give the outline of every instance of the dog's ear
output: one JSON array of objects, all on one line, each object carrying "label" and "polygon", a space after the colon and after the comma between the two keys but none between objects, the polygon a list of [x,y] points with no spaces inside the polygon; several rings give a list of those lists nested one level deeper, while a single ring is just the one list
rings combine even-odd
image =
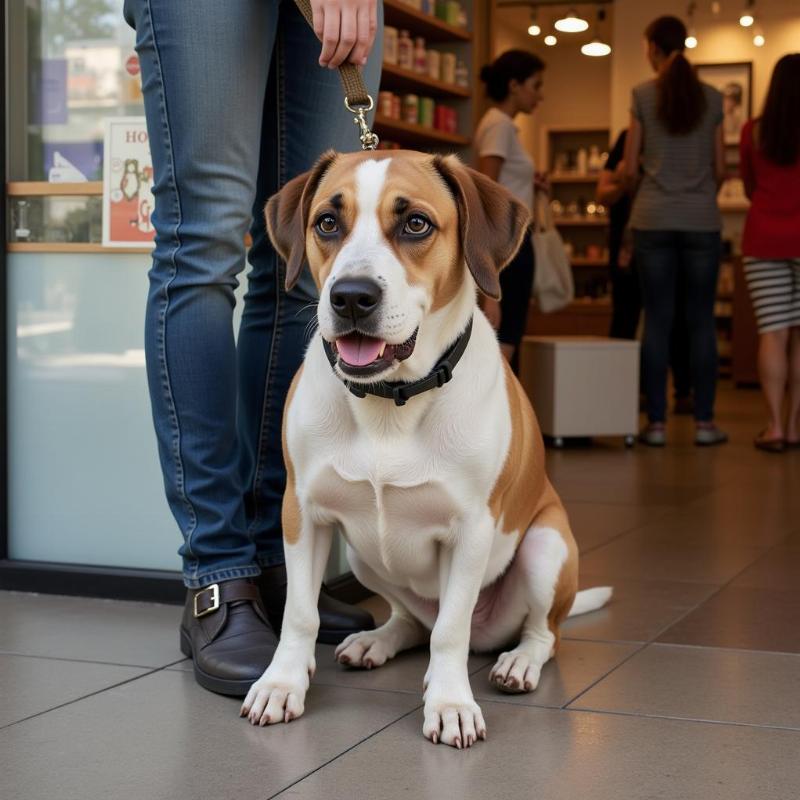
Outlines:
[{"label": "dog's ear", "polygon": [[499,273],[510,261],[519,249],[530,222],[530,211],[498,183],[479,172],[466,166],[454,155],[444,157],[436,156],[433,164],[454,195],[458,209],[461,239],[466,263],[480,290],[485,294],[497,300],[500,296]]},{"label": "dog's ear", "polygon": [[335,159],[335,151],[329,150],[321,156],[312,169],[294,178],[285,184],[281,190],[270,198],[266,205],[265,212],[267,230],[271,241],[277,252],[286,263],[286,290],[290,290],[298,280],[305,261],[305,243],[308,214],[313,196],[320,181]]}]

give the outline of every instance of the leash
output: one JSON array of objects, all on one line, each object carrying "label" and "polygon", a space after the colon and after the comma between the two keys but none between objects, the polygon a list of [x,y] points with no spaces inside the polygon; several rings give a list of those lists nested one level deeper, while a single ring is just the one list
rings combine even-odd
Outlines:
[{"label": "leash", "polygon": [[[368,94],[360,69],[356,65],[345,62],[338,67],[338,71],[344,90],[344,103],[347,110],[355,115],[353,121],[359,128],[359,134],[362,150],[375,150],[379,143],[379,138],[370,128],[365,115],[374,108],[373,98]],[[310,0],[295,0],[296,5],[313,31],[313,13]]]},{"label": "leash", "polygon": [[[427,377],[411,382],[395,382],[381,381],[370,384],[354,383],[342,378],[334,371],[353,395],[362,399],[368,394],[394,400],[396,406],[403,406],[410,398],[435,388],[440,388],[451,380],[454,368],[464,354],[472,333],[473,319],[470,318],[468,325],[451,347],[444,353]],[[331,344],[323,338],[323,345],[331,367],[335,367],[338,358]]]},{"label": "leash", "polygon": [[[451,380],[454,368],[463,355],[471,336],[473,322],[472,317],[467,326],[454,343],[444,354],[426,377],[412,382],[392,382],[382,381],[370,384],[361,384],[343,380],[345,385],[353,395],[362,399],[368,394],[393,400],[397,407],[403,406],[410,398],[435,388],[440,388]],[[346,109],[355,115],[353,121],[359,128],[362,150],[376,150],[380,138],[371,131],[365,116],[374,106],[373,98],[369,95],[358,66],[344,62],[338,69],[345,95],[344,102]],[[313,31],[313,15],[310,0],[295,0],[296,5]],[[323,339],[323,345],[331,367],[335,367],[338,357],[330,343]]]}]

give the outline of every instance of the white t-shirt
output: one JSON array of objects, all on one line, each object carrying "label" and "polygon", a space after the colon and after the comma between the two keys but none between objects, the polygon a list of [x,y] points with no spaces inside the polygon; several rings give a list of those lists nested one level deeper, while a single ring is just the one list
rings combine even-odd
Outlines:
[{"label": "white t-shirt", "polygon": [[496,107],[491,107],[483,116],[477,128],[474,139],[475,149],[479,157],[488,156],[500,156],[503,161],[497,181],[506,188],[533,212],[534,178],[535,169],[533,160],[523,147],[519,139],[518,130],[511,117]]}]

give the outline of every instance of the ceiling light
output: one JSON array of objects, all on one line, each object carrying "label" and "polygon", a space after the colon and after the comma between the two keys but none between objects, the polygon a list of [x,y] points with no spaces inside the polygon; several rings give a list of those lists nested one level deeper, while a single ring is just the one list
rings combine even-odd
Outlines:
[{"label": "ceiling light", "polygon": [[690,2],[687,10],[687,14],[689,23],[688,28],[687,35],[685,39],[685,47],[688,49],[693,49],[697,47],[698,42],[695,28],[693,22],[696,9],[696,2]]},{"label": "ceiling light", "polygon": [[566,16],[556,21],[554,25],[557,31],[568,33],[573,33],[582,32],[588,29],[589,22],[579,17],[574,9],[570,9]]},{"label": "ceiling light", "polygon": [[557,43],[557,38],[554,34],[550,34],[544,37],[544,44],[548,46],[555,46]]},{"label": "ceiling light", "polygon": [[590,42],[581,46],[581,53],[587,56],[596,57],[601,57],[609,55],[611,52],[611,47],[599,38],[595,38]]},{"label": "ceiling light", "polygon": [[606,18],[606,14],[604,9],[598,8],[594,30],[594,34],[592,40],[581,47],[582,54],[592,57],[603,57],[611,54],[611,46],[602,39],[601,32],[601,27]]},{"label": "ceiling light", "polygon": [[537,10],[534,6],[531,11],[530,24],[527,30],[528,34],[533,37],[537,36],[541,34],[541,28],[537,22]]},{"label": "ceiling light", "polygon": [[751,27],[754,23],[755,20],[753,14],[753,0],[746,0],[744,9],[739,19],[739,24],[743,27]]},{"label": "ceiling light", "polygon": [[757,32],[753,38],[753,44],[757,47],[763,47],[765,44],[765,37],[763,33]]}]

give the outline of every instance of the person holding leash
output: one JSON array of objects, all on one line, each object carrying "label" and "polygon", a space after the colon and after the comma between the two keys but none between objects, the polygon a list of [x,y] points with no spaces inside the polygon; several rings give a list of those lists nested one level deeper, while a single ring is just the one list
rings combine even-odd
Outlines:
[{"label": "person holding leash", "polygon": [[[282,412],[289,384],[301,361],[317,301],[315,285],[306,268],[292,292],[285,291],[285,267],[268,240],[264,218],[265,201],[287,181],[310,168],[325,149],[356,150],[358,146],[351,115],[344,109],[337,67],[347,63],[363,68],[363,78],[372,95],[377,91],[381,57],[375,34],[383,28],[379,0],[314,0],[312,29],[292,0],[234,0],[225,4],[204,0],[125,0],[123,15],[136,32],[149,137],[155,173],[153,223],[157,231],[145,320],[145,351],[154,422],[168,503],[182,533],[183,577],[188,590],[180,633],[182,652],[193,657],[196,680],[208,690],[243,696],[273,657],[285,599],[285,575],[280,512],[286,477],[281,445]],[[349,633],[374,627],[370,614],[336,601],[323,591],[320,597],[320,640],[337,643]],[[245,233],[252,235],[247,293],[237,342],[233,329],[234,291],[245,262]]]}]

